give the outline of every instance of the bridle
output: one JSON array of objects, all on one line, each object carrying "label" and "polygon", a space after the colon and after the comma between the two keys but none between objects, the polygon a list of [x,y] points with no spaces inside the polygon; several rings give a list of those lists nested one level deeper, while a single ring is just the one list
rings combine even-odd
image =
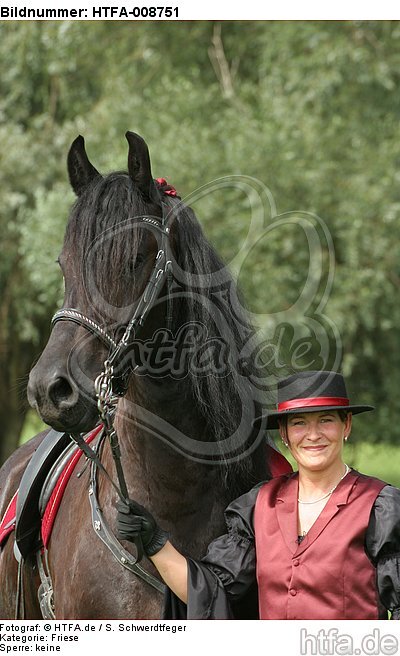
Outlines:
[{"label": "bridle", "polygon": [[[104,428],[105,435],[109,438],[111,449],[115,464],[119,486],[114,482],[102,464],[96,451],[87,445],[81,434],[70,434],[72,438],[91,461],[106,474],[121,499],[127,502],[129,497],[121,462],[121,456],[117,433],[113,425],[116,398],[122,397],[126,394],[133,369],[130,359],[126,357],[133,341],[142,327],[169,275],[171,266],[170,251],[170,222],[174,212],[170,209],[167,215],[165,204],[162,201],[162,219],[149,216],[140,217],[136,223],[152,227],[157,234],[158,252],[150,275],[133,315],[125,329],[121,338],[117,341],[100,325],[75,308],[63,308],[56,312],[51,321],[52,329],[59,321],[70,321],[83,327],[102,341],[110,351],[102,371],[95,381],[95,391],[99,416]],[[139,576],[158,589],[160,589],[160,582],[145,571],[146,577],[141,574],[141,568],[137,565],[138,570],[133,570]],[[136,565],[143,557],[143,547],[140,539],[135,543],[137,552]]]},{"label": "bridle", "polygon": [[128,366],[120,372],[121,365],[124,361],[132,343],[138,332],[143,325],[147,316],[159,294],[164,284],[171,266],[169,237],[170,227],[166,224],[168,218],[163,210],[163,216],[161,221],[147,216],[141,218],[138,223],[150,224],[160,235],[159,248],[152,271],[150,275],[145,288],[132,317],[126,327],[123,335],[118,342],[108,334],[106,330],[93,320],[74,308],[63,308],[55,313],[51,322],[51,328],[60,321],[71,321],[83,327],[102,341],[108,348],[110,352],[104,364],[104,370],[97,380],[102,377],[100,382],[94,384],[100,389],[104,386],[105,381],[110,382],[113,394],[122,397],[126,393],[132,368]]}]

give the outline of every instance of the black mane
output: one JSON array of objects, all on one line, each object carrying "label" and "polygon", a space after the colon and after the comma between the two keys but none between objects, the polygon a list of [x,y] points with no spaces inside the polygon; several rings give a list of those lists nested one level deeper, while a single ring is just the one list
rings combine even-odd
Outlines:
[{"label": "black mane", "polygon": [[[243,490],[268,475],[265,456],[251,457],[256,449],[263,452],[265,440],[259,428],[251,429],[252,420],[260,411],[263,399],[255,383],[261,379],[249,351],[255,332],[241,300],[234,280],[219,256],[207,240],[193,211],[177,198],[163,195],[164,211],[172,214],[171,230],[175,259],[168,291],[172,322],[164,326],[173,332],[183,324],[195,323],[205,327],[209,338],[218,337],[226,347],[226,370],[220,375],[197,375],[190,368],[183,389],[195,402],[206,420],[209,433],[208,439],[221,447],[217,460],[224,465],[222,469],[239,491]],[[127,287],[135,294],[135,279],[132,275],[132,265],[135,261],[140,239],[140,230],[122,228],[134,217],[161,215],[160,209],[144,200],[126,172],[117,172],[95,179],[78,199],[72,210],[65,241],[68,250],[76,255],[76,275],[80,298],[87,298],[89,316],[99,313],[99,308],[90,307],[90,296],[87,292],[94,280],[109,303],[111,293],[122,298]],[[109,323],[112,317],[103,315],[102,320]],[[231,438],[228,449],[223,442]],[[90,267],[86,266],[90,252]],[[101,243],[101,248],[92,246]]]}]

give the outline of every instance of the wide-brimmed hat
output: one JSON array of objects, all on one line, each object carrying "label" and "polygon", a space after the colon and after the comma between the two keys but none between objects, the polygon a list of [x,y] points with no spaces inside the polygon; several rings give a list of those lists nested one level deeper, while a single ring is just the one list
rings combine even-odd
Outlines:
[{"label": "wide-brimmed hat", "polygon": [[295,374],[278,382],[277,395],[277,411],[255,418],[254,423],[267,416],[267,429],[275,429],[279,427],[278,420],[282,417],[298,413],[319,412],[326,410],[345,410],[355,414],[373,410],[374,406],[366,405],[357,405],[351,404],[347,394],[344,378],[341,374],[330,371],[308,371]]}]

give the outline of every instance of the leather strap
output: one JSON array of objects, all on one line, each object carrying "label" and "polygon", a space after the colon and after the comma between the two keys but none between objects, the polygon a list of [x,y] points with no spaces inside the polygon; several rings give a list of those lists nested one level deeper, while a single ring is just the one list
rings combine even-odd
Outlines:
[{"label": "leather strap", "polygon": [[22,557],[18,562],[17,585],[16,595],[15,610],[15,618],[13,619],[19,620],[17,619],[25,620],[25,598],[23,592],[23,581],[24,561]]},{"label": "leather strap", "polygon": [[63,308],[55,313],[51,321],[51,328],[53,328],[56,323],[60,321],[69,321],[85,327],[90,332],[95,335],[110,349],[114,349],[117,347],[117,343],[108,334],[101,326],[74,308]]},{"label": "leather strap", "polygon": [[[107,524],[100,508],[97,496],[97,464],[95,460],[91,461],[91,475],[89,493],[89,500],[91,508],[92,518],[92,524],[95,532],[105,545],[111,552],[116,560],[124,567],[133,573],[158,591],[163,594],[166,588],[162,582],[139,565],[136,558],[121,545]],[[100,440],[96,448],[97,451],[102,441]]]}]

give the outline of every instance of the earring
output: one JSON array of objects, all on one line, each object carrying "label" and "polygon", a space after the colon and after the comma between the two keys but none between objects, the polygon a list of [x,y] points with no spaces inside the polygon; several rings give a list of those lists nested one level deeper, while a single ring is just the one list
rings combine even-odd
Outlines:
[{"label": "earring", "polygon": [[344,438],[345,441],[347,441],[348,437],[348,435],[345,435]]}]

